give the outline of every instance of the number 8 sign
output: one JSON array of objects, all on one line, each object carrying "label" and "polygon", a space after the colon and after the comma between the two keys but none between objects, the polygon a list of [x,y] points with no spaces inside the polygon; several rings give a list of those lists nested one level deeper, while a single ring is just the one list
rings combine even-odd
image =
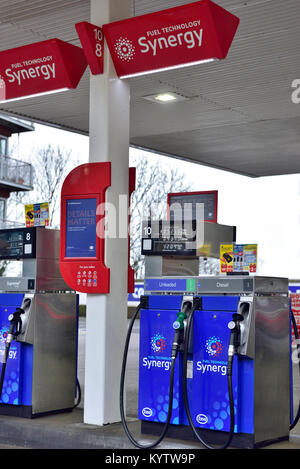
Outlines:
[{"label": "number 8 sign", "polygon": [[90,67],[91,72],[93,75],[102,74],[104,65],[104,38],[102,30],[100,27],[84,21],[76,24],[75,27],[78,35],[85,55]]}]

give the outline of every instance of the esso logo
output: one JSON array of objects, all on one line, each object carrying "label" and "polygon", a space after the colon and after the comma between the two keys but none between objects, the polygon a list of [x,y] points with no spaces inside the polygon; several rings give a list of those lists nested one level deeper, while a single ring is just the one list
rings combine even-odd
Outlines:
[{"label": "esso logo", "polygon": [[153,413],[152,409],[151,409],[147,407],[146,407],[142,409],[142,413],[144,417],[149,418],[153,415]]},{"label": "esso logo", "polygon": [[205,425],[208,421],[208,417],[204,414],[198,414],[196,417],[196,421],[201,425]]},{"label": "esso logo", "polygon": [[134,298],[139,299],[143,294],[144,296],[144,287],[135,287],[135,290],[133,294],[132,295]]}]

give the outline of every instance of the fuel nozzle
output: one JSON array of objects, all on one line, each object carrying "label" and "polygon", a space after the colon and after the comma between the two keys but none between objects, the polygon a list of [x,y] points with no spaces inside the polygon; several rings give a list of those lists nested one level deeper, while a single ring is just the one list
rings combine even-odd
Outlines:
[{"label": "fuel nozzle", "polygon": [[191,302],[185,302],[181,311],[177,313],[177,319],[173,322],[173,327],[175,331],[172,347],[172,349],[171,353],[172,359],[176,359],[179,349],[184,340],[184,336],[185,324],[184,322],[187,318],[187,314],[192,305]]},{"label": "fuel nozzle", "polygon": [[22,308],[17,307],[15,312],[8,317],[8,318],[10,322],[10,327],[9,329],[7,338],[6,343],[9,344],[14,340],[15,340],[17,336],[21,333],[22,327],[22,322],[21,315],[24,314],[24,309]]},{"label": "fuel nozzle", "polygon": [[228,359],[227,376],[232,375],[232,367],[234,355],[237,353],[238,348],[240,345],[240,339],[241,333],[240,324],[243,320],[244,319],[242,315],[238,313],[234,313],[232,319],[228,324],[228,328],[229,328],[231,332],[230,336],[228,352]]},{"label": "fuel nozzle", "polygon": [[187,317],[187,315],[185,311],[179,311],[181,312],[177,313],[177,318],[175,322],[173,324],[173,328],[176,330],[183,330],[184,328],[184,321]]}]

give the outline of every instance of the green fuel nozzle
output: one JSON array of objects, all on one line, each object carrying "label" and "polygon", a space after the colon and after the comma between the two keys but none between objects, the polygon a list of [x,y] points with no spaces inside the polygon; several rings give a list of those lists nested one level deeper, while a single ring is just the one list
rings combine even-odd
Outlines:
[{"label": "green fuel nozzle", "polygon": [[173,328],[176,330],[183,330],[184,328],[184,321],[187,317],[187,314],[184,312],[181,311],[177,313],[177,318],[175,322],[173,324]]},{"label": "green fuel nozzle", "polygon": [[173,326],[175,333],[173,342],[172,347],[172,351],[171,353],[172,359],[175,359],[178,353],[180,346],[183,341],[184,329],[184,321],[187,317],[186,313],[185,313],[181,311],[177,314],[177,318],[175,322],[174,320]]},{"label": "green fuel nozzle", "polygon": [[177,319],[173,322],[173,327],[175,331],[174,338],[172,346],[172,354],[171,352],[172,359],[175,359],[178,353],[180,347],[184,340],[185,326],[184,322],[187,318],[188,317],[187,313],[191,307],[191,302],[187,301],[186,303],[185,301],[182,307],[182,310],[177,313]]}]

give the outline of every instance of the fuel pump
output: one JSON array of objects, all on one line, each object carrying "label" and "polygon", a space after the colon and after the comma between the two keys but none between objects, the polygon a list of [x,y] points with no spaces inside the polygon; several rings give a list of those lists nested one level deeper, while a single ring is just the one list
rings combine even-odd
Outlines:
[{"label": "fuel pump", "polygon": [[[121,418],[126,434],[133,445],[141,449],[150,449],[155,447],[160,444],[166,435],[170,425],[173,408],[174,380],[175,361],[180,350],[183,354],[183,373],[182,377],[183,383],[183,387],[184,405],[189,423],[197,439],[208,449],[225,449],[230,445],[234,431],[234,407],[232,385],[232,370],[233,360],[240,344],[240,323],[244,319],[242,314],[238,313],[233,314],[232,320],[227,324],[230,331],[230,337],[228,351],[228,362],[227,366],[228,388],[230,407],[230,429],[228,437],[225,443],[219,447],[213,446],[206,442],[198,433],[194,425],[189,406],[187,392],[187,373],[188,351],[190,342],[194,311],[199,308],[201,302],[201,298],[187,299],[183,296],[182,306],[173,324],[173,328],[175,331],[171,349],[171,362],[168,401],[168,411],[166,420],[161,433],[158,439],[148,445],[143,445],[134,438],[128,428],[124,408],[124,387],[126,367],[129,344],[133,326],[135,321],[142,307],[147,305],[147,297],[143,297],[130,322],[127,335],[122,366],[120,393],[120,402]],[[244,307],[247,307],[245,303]]]},{"label": "fuel pump", "polygon": [[78,314],[78,297],[65,283],[59,270],[59,231],[41,227],[0,229],[0,260],[5,259],[9,261],[8,273],[16,273],[16,266],[21,267],[21,275],[10,276],[6,274],[0,278],[0,346],[3,353],[0,360],[2,362],[0,384],[0,414],[31,418],[47,413],[70,411],[74,408],[77,387],[80,395],[80,389],[77,377],[77,336]]},{"label": "fuel pump", "polygon": [[[291,398],[290,353],[291,347],[288,279],[253,275],[199,275],[203,250],[190,243],[189,233],[186,229],[181,237],[175,235],[173,220],[156,222],[154,233],[148,221],[143,224],[142,252],[145,256],[144,296],[129,326],[123,362],[121,381],[120,406],[123,425],[131,443],[140,448],[152,448],[159,444],[165,436],[196,440],[209,449],[224,449],[230,446],[245,448],[255,448],[289,438],[289,431],[299,421],[300,408],[294,420],[291,415]],[[140,314],[139,391],[138,416],[141,422],[141,433],[158,436],[157,440],[144,447],[131,436],[126,423],[124,407],[124,384],[126,363],[132,324]],[[202,222],[204,228],[203,245],[212,258],[218,258],[221,244],[235,242],[236,231],[234,227]],[[163,229],[170,234],[170,240],[160,236]],[[197,232],[197,219],[191,225]]]},{"label": "fuel pump", "polygon": [[[298,414],[291,425],[290,418],[290,377],[289,373],[290,349],[288,297],[285,293],[288,284],[282,279],[256,277],[251,279],[236,277],[230,279],[223,294],[218,293],[220,278],[194,278],[195,292],[181,291],[180,279],[158,278],[145,279],[146,293],[131,323],[126,342],[126,358],[133,321],[141,313],[139,415],[142,433],[160,436],[149,448],[154,448],[166,435],[186,439],[187,427],[191,428],[193,436],[208,449],[224,449],[230,446],[253,448],[288,438],[289,431],[299,420]],[[123,404],[126,359],[123,360],[120,401],[123,425],[132,443],[139,448],[145,448],[129,435]],[[266,388],[266,383],[273,383],[284,383],[285,399],[280,401],[281,390],[276,386]],[[279,416],[279,425],[268,425],[268,418],[272,420],[274,408]],[[163,281],[166,294],[157,291]],[[266,390],[268,389],[268,398],[261,397]],[[166,406],[168,402],[168,414],[163,416]],[[269,295],[260,293],[270,288]],[[271,366],[275,361],[280,369]],[[174,328],[172,343],[169,339]],[[274,339],[278,346],[275,351]],[[255,290],[260,292],[256,297]],[[185,283],[191,280],[186,278]],[[175,368],[175,355],[177,363]]]}]

